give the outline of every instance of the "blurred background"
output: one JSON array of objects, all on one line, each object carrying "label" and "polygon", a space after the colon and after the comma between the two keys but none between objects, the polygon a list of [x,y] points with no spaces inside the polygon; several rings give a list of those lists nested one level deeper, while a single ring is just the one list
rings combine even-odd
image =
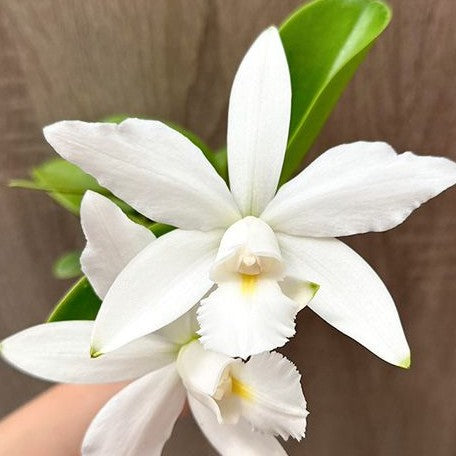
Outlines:
[{"label": "blurred background", "polygon": [[[302,2],[298,0],[133,0],[127,1],[64,0],[3,0],[0,4],[0,208],[1,253],[0,258],[0,339],[43,320],[70,283],[52,278],[51,265],[62,252],[83,246],[83,239],[78,220],[41,193],[5,187],[11,178],[24,177],[28,169],[54,154],[40,133],[43,126],[60,119],[98,120],[112,114],[122,113],[172,120],[196,132],[213,147],[224,145],[228,96],[234,73],[249,44],[263,28],[272,23],[277,24]],[[408,456],[425,455],[446,456],[456,453],[456,190],[450,190],[412,215],[407,222],[391,232],[352,237],[347,241],[379,272],[395,298],[412,350],[412,369],[407,371],[391,367],[308,311],[300,312],[297,335],[284,351],[300,367],[309,408],[308,437],[302,442],[285,444],[290,454],[320,456]],[[456,38],[455,34],[456,4],[455,0],[389,0],[394,12],[392,24],[375,46],[349,86],[308,157],[312,158],[330,146],[359,139],[389,141],[398,151],[411,150],[421,154],[441,155],[456,159]],[[0,418],[49,386],[27,377],[0,363]],[[168,455],[215,455],[190,417],[181,420],[164,452]]]}]

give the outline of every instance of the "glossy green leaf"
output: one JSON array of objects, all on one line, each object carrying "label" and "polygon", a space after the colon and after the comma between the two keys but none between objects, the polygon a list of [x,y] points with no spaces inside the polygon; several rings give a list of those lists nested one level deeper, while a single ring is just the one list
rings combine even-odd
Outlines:
[{"label": "glossy green leaf", "polygon": [[68,252],[63,255],[54,263],[53,268],[53,273],[56,278],[63,279],[68,279],[78,277],[82,275],[80,260],[81,250]]},{"label": "glossy green leaf", "polygon": [[31,171],[31,180],[16,180],[11,182],[10,186],[26,188],[48,192],[52,198],[72,213],[78,215],[81,200],[85,191],[89,189],[104,194],[109,194],[106,190],[99,186],[95,179],[85,173],[76,166],[62,159],[56,158],[45,162]]},{"label": "glossy green leaf", "polygon": [[75,215],[79,215],[80,204],[84,193],[88,190],[92,190],[102,194],[108,197],[112,200],[123,210],[128,214],[135,211],[125,203],[114,196],[107,190],[100,186],[94,178],[82,171],[79,167],[59,158],[55,158],[45,162],[31,171],[31,180],[20,179],[11,181],[9,186],[45,191],[57,202]]},{"label": "glossy green leaf", "polygon": [[94,320],[101,305],[101,301],[89,283],[86,277],[80,279],[60,301],[47,319],[48,322],[72,320]]},{"label": "glossy green leaf", "polygon": [[24,179],[12,179],[11,181],[10,179],[8,186],[12,188],[19,188],[35,190],[44,190],[44,188],[36,182],[34,180]]},{"label": "glossy green leaf", "polygon": [[114,123],[118,124],[130,117],[135,117],[124,114],[115,114],[106,117],[102,119],[102,122],[110,123]]},{"label": "glossy green leaf", "polygon": [[344,89],[377,37],[384,31],[391,19],[391,11],[387,5],[378,0],[317,0],[303,6],[288,18],[279,29],[286,53],[290,70],[292,89],[292,109],[288,144],[281,179],[281,184],[287,181],[297,169],[322,127]]},{"label": "glossy green leaf", "polygon": [[226,146],[219,149],[215,152],[214,161],[215,162],[214,166],[223,179],[227,182],[228,182],[228,163],[227,150]]},{"label": "glossy green leaf", "polygon": [[154,233],[156,237],[159,237],[175,229],[176,228],[170,225],[159,223],[154,223],[149,226],[150,230]]}]

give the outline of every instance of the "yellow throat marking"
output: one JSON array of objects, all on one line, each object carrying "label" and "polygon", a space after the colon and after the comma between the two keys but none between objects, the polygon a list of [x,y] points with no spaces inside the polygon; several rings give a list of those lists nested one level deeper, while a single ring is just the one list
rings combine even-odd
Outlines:
[{"label": "yellow throat marking", "polygon": [[241,291],[243,295],[250,295],[254,293],[255,292],[258,280],[258,275],[255,275],[241,274]]},{"label": "yellow throat marking", "polygon": [[231,377],[231,393],[237,395],[246,400],[252,400],[254,396],[253,392],[252,391],[249,386],[243,383],[237,379],[233,377]]}]

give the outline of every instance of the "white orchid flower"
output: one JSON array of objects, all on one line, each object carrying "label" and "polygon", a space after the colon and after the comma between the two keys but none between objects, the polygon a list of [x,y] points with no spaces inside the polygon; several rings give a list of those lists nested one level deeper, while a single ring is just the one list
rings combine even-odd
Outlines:
[{"label": "white orchid flower", "polygon": [[[196,327],[191,322],[194,312],[190,312],[159,332],[136,340],[100,358],[91,358],[89,354],[92,321],[70,321],[47,323],[29,328],[6,339],[1,346],[1,355],[15,367],[45,380],[74,383],[107,383],[135,379],[103,407],[92,422],[86,434],[82,449],[82,455],[159,455],[170,434],[187,398],[194,417],[209,440],[222,455],[283,455],[287,454],[274,436],[279,435],[286,440],[290,436],[300,440],[305,434],[307,411],[300,384],[300,375],[292,363],[277,352],[255,355],[246,362],[204,349],[200,342],[192,338]],[[180,341],[187,337],[187,343]]]},{"label": "white orchid flower", "polygon": [[[304,436],[307,416],[306,404],[300,385],[300,376],[294,365],[279,353],[265,353],[254,356],[246,363],[205,349],[196,338],[196,313],[192,310],[156,333],[138,339],[102,357],[94,359],[90,357],[90,340],[94,323],[90,321],[67,321],[42,324],[19,332],[1,343],[1,353],[4,359],[23,371],[50,381],[76,383],[107,383],[136,379],[108,402],[97,415],[88,430],[83,443],[83,455],[135,454],[159,455],[169,436],[187,398],[196,421],[216,449],[223,455],[282,455],[287,454],[273,435],[279,435],[286,439],[290,436],[299,439]],[[89,193],[84,197],[81,214],[88,242],[83,258],[88,278],[101,297],[122,268],[143,248],[154,239],[146,229],[131,222],[113,203],[100,195]]]},{"label": "white orchid flower", "polygon": [[198,311],[201,341],[205,347],[228,355],[244,357],[283,345],[294,333],[295,315],[309,300],[318,285],[320,289],[308,306],[329,323],[390,363],[404,367],[410,366],[410,352],[394,303],[383,282],[363,259],[335,237],[390,229],[401,223],[412,211],[456,182],[456,164],[444,158],[417,156],[409,152],[399,155],[387,144],[380,142],[358,142],[339,146],[329,150],[276,192],[287,143],[291,108],[291,87],[286,57],[277,29],[269,28],[259,36],[244,58],[236,75],[230,96],[227,141],[230,190],[195,145],[179,133],[157,121],[129,119],[118,125],[75,121],[58,122],[44,129],[45,137],[58,153],[98,179],[100,183],[147,217],[179,228],[148,246],[127,265],[108,291],[96,322],[92,339],[93,355],[106,353],[172,322],[205,296]]}]

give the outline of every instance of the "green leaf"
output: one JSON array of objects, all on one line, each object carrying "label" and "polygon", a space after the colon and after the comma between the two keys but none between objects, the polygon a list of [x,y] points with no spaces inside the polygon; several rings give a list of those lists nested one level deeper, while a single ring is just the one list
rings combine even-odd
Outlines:
[{"label": "green leaf", "polygon": [[384,31],[391,19],[391,11],[387,5],[380,1],[372,0],[317,0],[303,6],[288,18],[280,27],[280,33],[289,64],[292,87],[292,109],[288,144],[280,184],[286,182],[294,173],[315,139],[347,84],[378,36]]},{"label": "green leaf", "polygon": [[97,184],[95,179],[84,172],[78,167],[62,159],[52,159],[33,169],[31,173],[33,180],[36,184],[38,189],[48,192],[51,197],[65,208],[74,214],[78,215],[81,201],[85,191],[92,190],[107,195],[107,191]]},{"label": "green leaf", "polygon": [[53,273],[56,278],[63,279],[68,279],[77,277],[82,275],[80,260],[81,251],[72,251],[66,253],[59,258],[53,265]]},{"label": "green leaf", "polygon": [[57,202],[75,215],[79,215],[79,210],[81,201],[84,194],[87,190],[92,190],[111,198],[115,202],[126,212],[133,212],[133,209],[112,195],[110,192],[99,185],[94,178],[82,171],[79,167],[59,158],[54,158],[31,170],[31,180],[19,179],[10,181],[10,187],[17,187],[45,191]]},{"label": "green leaf", "polygon": [[213,165],[224,180],[228,183],[228,165],[227,148],[226,146],[221,148],[216,151],[214,157],[214,161],[215,163]]},{"label": "green leaf", "polygon": [[10,179],[8,186],[12,188],[19,188],[37,190],[45,190],[38,183],[32,180],[24,179],[12,179],[11,181]]},{"label": "green leaf", "polygon": [[101,120],[102,122],[109,123],[114,123],[118,124],[130,117],[133,117],[125,114],[115,114],[106,117]]},{"label": "green leaf", "polygon": [[101,301],[89,283],[86,277],[80,279],[60,301],[46,321],[50,322],[72,320],[94,320],[101,305]]},{"label": "green leaf", "polygon": [[176,228],[170,225],[159,223],[154,223],[149,226],[150,230],[154,233],[156,237],[159,237],[175,229]]}]

